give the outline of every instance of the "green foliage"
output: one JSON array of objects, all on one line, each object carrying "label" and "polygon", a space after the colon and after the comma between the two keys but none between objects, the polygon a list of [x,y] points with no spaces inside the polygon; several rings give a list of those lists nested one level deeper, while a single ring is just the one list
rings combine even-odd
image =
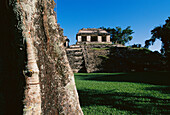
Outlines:
[{"label": "green foliage", "polygon": [[129,29],[132,27],[129,26],[123,30],[122,29],[121,27],[111,28],[110,27],[108,28],[101,27],[101,29],[103,29],[110,33],[111,35],[111,39],[114,44],[121,44],[126,45],[124,44],[132,40],[133,37],[131,35],[134,33],[133,30]]},{"label": "green foliage", "polygon": [[158,52],[153,52],[146,48],[141,48],[123,47],[124,48],[111,47],[110,49],[110,53],[107,55],[108,59],[107,60],[103,60],[99,67],[103,68],[102,69],[102,72],[127,72],[134,71],[138,72],[151,71],[161,71],[165,70],[164,64],[163,59],[164,61],[164,57]]},{"label": "green foliage", "polygon": [[130,47],[135,48],[141,48],[142,45],[140,44],[134,44]]},{"label": "green foliage", "polygon": [[155,27],[151,32],[152,36],[151,39],[145,41],[145,47],[148,48],[151,44],[152,46],[157,39],[158,39],[162,41],[162,44],[161,53],[166,57],[167,61],[167,67],[169,71],[170,69],[170,16],[166,21],[166,23],[162,26]]},{"label": "green foliage", "polygon": [[151,53],[152,51],[147,48],[142,48],[144,47],[140,48],[131,48],[131,49],[143,51],[146,53]]},{"label": "green foliage", "polygon": [[170,83],[168,80],[168,76],[170,73],[166,72],[160,72],[152,73],[154,72],[146,73],[89,73],[91,74],[85,73],[76,73],[75,76],[76,80],[76,84],[79,94],[81,106],[85,115],[123,115],[130,114],[128,115],[135,114],[170,114]]},{"label": "green foliage", "polygon": [[157,38],[158,39],[162,41],[162,47],[161,51],[163,55],[164,54],[165,56],[169,55],[170,51],[170,16],[166,21],[166,23],[162,26],[155,27],[151,32],[152,36],[151,39],[145,41],[145,47],[147,47],[147,48],[151,45],[153,45]]},{"label": "green foliage", "polygon": [[153,52],[146,48],[132,48],[135,50],[142,51],[146,54],[144,55],[150,54]]}]

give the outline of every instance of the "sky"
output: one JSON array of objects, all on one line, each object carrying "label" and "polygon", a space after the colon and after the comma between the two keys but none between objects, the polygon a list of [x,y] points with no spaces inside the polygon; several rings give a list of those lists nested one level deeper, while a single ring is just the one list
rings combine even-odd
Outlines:
[{"label": "sky", "polygon": [[[64,30],[64,34],[66,37],[67,35],[70,40],[70,44],[75,44],[76,42],[76,35],[80,29],[85,28],[98,28],[103,26],[105,27],[109,27],[113,28],[118,26],[124,29],[128,26],[131,26],[131,29],[136,33],[132,34],[134,39],[125,45],[142,44],[144,47],[145,41],[151,37],[151,30],[158,26],[165,24],[165,20],[169,17],[170,17],[170,0],[54,0],[57,4],[55,10],[57,13],[57,20],[60,25]],[[158,39],[153,46],[149,48],[154,51],[154,50],[158,50],[159,51],[161,47],[161,43]]]}]

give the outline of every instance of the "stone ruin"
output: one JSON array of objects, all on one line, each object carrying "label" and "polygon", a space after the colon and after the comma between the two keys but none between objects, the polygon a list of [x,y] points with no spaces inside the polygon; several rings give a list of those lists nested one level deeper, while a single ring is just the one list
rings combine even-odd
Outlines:
[{"label": "stone ruin", "polygon": [[118,47],[112,44],[75,44],[66,49],[68,59],[71,67],[74,73],[94,73],[98,72],[102,73],[123,72],[134,72],[153,71],[162,71],[165,69],[163,64],[162,62],[163,58],[160,53],[149,51],[146,49],[137,49],[126,47],[120,46]]},{"label": "stone ruin", "polygon": [[104,48],[106,43],[111,45],[113,43],[110,40],[110,34],[106,31],[102,29],[91,28],[87,28],[87,29],[84,28],[80,30],[79,31],[76,36],[77,42],[75,45],[71,45],[69,48],[67,44],[68,44],[69,41],[68,40],[64,42],[66,49],[67,54],[69,61],[70,64],[73,71],[74,72],[76,73],[81,72],[92,72],[88,70],[87,71],[87,66],[89,66],[89,64],[87,64],[88,60],[87,58],[88,56],[87,52],[87,48],[83,46],[86,44],[103,44]]},{"label": "stone ruin", "polygon": [[[110,35],[107,31],[100,29],[91,28],[87,28],[87,29],[83,28],[76,34],[77,43],[66,48],[66,51],[69,62],[72,69],[74,73],[81,73],[106,72],[116,72],[137,71],[153,71],[163,69],[162,66],[163,66],[161,61],[162,57],[158,54],[150,51],[146,49],[142,49],[136,50],[138,49],[129,48],[123,45],[119,44],[113,44],[110,40]],[[155,60],[152,59],[152,57],[155,57]],[[161,67],[159,68],[154,68],[156,67]]]},{"label": "stone ruin", "polygon": [[112,42],[110,40],[110,34],[106,31],[102,29],[91,28],[87,28],[87,29],[84,28],[80,30],[79,31],[76,36],[77,42],[77,44],[86,43],[86,44],[91,43],[103,43],[112,44]]},{"label": "stone ruin", "polygon": [[[110,39],[110,33],[102,29],[91,28],[87,28],[87,29],[84,28],[80,30],[79,31],[76,35],[77,43],[68,47],[68,46],[65,45],[68,59],[71,67],[74,73],[82,72],[86,73],[86,72],[90,73],[91,72],[99,71],[101,70],[98,66],[102,63],[102,59],[96,57],[96,56],[101,55],[109,55],[109,51],[107,50],[91,50],[94,48],[102,48],[106,49],[112,47],[125,47],[124,45],[118,44],[112,44],[111,40]],[[66,44],[66,40],[65,39],[64,44]]]},{"label": "stone ruin", "polygon": [[110,44],[74,44],[76,45],[72,45],[68,48],[66,48],[66,51],[69,62],[72,69],[74,73],[90,73],[102,70],[99,68],[101,67],[99,67],[102,62],[102,59],[97,57],[100,55],[108,55],[109,53],[109,51],[107,50],[93,50],[93,48],[102,48],[111,47],[114,45]]}]

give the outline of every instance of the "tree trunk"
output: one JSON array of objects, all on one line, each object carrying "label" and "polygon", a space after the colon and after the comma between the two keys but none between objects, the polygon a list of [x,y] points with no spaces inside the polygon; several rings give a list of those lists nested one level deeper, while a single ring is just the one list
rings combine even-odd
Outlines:
[{"label": "tree trunk", "polygon": [[[3,79],[8,76],[8,83],[11,79],[11,76],[6,72],[11,70],[13,78],[16,80],[16,87],[12,87],[18,89],[14,92],[21,95],[15,99],[20,101],[18,103],[20,109],[13,107],[19,111],[17,111],[18,115],[22,113],[26,115],[38,115],[42,114],[46,115],[53,114],[51,115],[64,114],[72,114],[81,115],[83,114],[79,104],[78,96],[77,91],[75,86],[74,75],[70,67],[63,44],[63,36],[60,31],[61,30],[57,24],[54,8],[55,4],[53,0],[2,0],[0,4],[1,7],[0,16],[5,18],[0,21],[4,28],[2,39],[1,50],[2,51],[0,61],[2,67],[0,67],[0,72],[3,77],[2,81],[6,81]],[[7,95],[9,91],[4,91],[3,96],[0,95],[0,99],[5,98],[4,104],[8,99],[5,95]],[[24,93],[23,106],[21,102],[22,98],[23,89],[25,89]],[[7,110],[11,108],[6,107],[4,113],[8,114]],[[10,67],[7,63],[10,63],[14,66]],[[10,56],[11,59],[5,59]],[[14,102],[12,104],[14,105],[18,102]],[[2,91],[5,89],[0,89]],[[13,95],[15,93],[10,93]],[[23,107],[23,112],[21,109]],[[12,100],[12,97],[9,98]]]}]

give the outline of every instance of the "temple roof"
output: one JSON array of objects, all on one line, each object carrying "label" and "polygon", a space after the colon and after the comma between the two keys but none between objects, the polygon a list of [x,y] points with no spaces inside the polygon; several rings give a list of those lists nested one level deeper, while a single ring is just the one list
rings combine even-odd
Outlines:
[{"label": "temple roof", "polygon": [[79,31],[77,34],[78,35],[110,35],[106,30],[94,28],[86,28],[88,29],[84,28],[80,30]]}]

